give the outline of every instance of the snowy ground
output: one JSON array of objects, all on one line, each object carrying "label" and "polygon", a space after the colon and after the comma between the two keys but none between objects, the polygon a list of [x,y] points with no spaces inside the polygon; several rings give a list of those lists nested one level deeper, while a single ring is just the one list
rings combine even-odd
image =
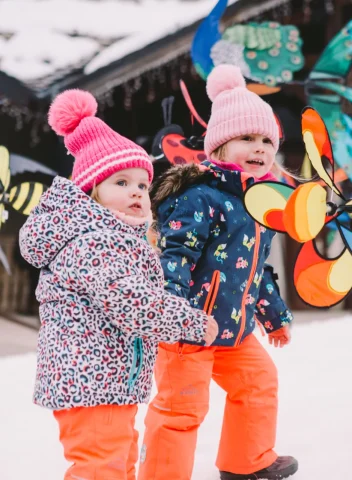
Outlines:
[{"label": "snowy ground", "polygon": [[[352,377],[351,373],[352,361],[352,314],[331,320],[296,325],[293,331],[293,343],[287,348],[280,350],[268,347],[278,366],[281,384],[280,397],[280,410],[277,447],[279,453],[295,455],[300,461],[300,469],[294,480],[325,480],[350,479],[349,467],[352,444],[352,416],[351,409]],[[62,480],[66,465],[59,442],[56,423],[49,412],[33,405],[31,399],[35,367],[35,356],[32,352],[21,355],[0,358],[0,378],[1,384],[0,407],[0,476],[1,480]],[[217,480],[218,476],[214,464],[223,408],[224,394],[217,386],[213,384],[210,412],[199,433],[196,463],[193,476],[193,480]],[[144,406],[139,409],[138,428],[143,431]]]}]

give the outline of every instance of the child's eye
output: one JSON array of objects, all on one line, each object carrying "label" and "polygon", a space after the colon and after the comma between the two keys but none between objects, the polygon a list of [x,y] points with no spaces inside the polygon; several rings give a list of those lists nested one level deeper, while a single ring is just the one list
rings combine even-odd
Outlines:
[{"label": "child's eye", "polygon": [[115,183],[119,186],[127,186],[127,182],[124,180],[119,180]]},{"label": "child's eye", "polygon": [[269,144],[273,144],[271,140],[272,139],[266,138],[263,140],[263,143]]},{"label": "child's eye", "polygon": [[143,190],[149,189],[148,188],[147,184],[141,183],[140,185],[139,183],[139,187],[142,191]]},{"label": "child's eye", "polygon": [[244,136],[243,135],[242,140],[247,141],[251,141],[252,139],[252,137],[247,135],[248,136]]}]

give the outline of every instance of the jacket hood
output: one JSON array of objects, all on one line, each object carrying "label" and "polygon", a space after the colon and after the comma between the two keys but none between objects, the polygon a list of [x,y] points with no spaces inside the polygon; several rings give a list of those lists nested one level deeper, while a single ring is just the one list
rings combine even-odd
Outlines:
[{"label": "jacket hood", "polygon": [[71,181],[61,177],[56,177],[52,185],[43,195],[38,206],[34,208],[20,231],[19,239],[21,253],[25,260],[37,268],[41,268],[48,265],[65,246],[69,242],[75,238],[94,231],[108,229],[141,236],[146,235],[147,224],[134,227],[129,225],[118,219],[107,209],[93,200],[81,190]]},{"label": "jacket hood", "polygon": [[160,204],[167,199],[170,195],[178,194],[194,185],[205,183],[213,187],[230,192],[234,195],[242,197],[245,190],[248,186],[254,182],[254,177],[240,170],[226,170],[215,164],[209,161],[205,161],[200,166],[192,164],[179,166],[175,166],[170,168],[154,182],[150,194],[154,218],[156,218],[156,213]]}]

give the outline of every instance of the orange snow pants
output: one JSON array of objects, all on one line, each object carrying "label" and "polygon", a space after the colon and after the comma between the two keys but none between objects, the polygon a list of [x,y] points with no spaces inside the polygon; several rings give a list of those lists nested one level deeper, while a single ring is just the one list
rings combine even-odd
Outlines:
[{"label": "orange snow pants", "polygon": [[63,445],[65,458],[74,464],[67,471],[64,480],[135,480],[135,467],[138,457],[138,433],[134,428],[135,417],[137,412],[137,405],[127,405],[123,406],[113,405],[102,405],[93,407],[81,407],[65,410],[55,411],[54,415],[58,422],[60,431],[60,440]]},{"label": "orange snow pants", "polygon": [[191,480],[197,439],[197,432],[208,411],[209,405],[209,388],[211,377],[227,394],[221,436],[216,464],[219,470],[241,474],[253,473],[270,465],[278,458],[273,449],[275,444],[277,411],[277,370],[269,355],[252,333],[237,347],[200,347],[186,344],[160,345],[155,372],[158,393],[151,403],[145,421],[146,430],[141,453],[138,480]]}]

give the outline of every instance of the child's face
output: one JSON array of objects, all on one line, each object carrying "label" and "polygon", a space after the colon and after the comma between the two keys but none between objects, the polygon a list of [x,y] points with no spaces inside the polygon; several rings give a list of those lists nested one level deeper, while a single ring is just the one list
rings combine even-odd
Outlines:
[{"label": "child's face", "polygon": [[148,215],[151,205],[149,194],[149,189],[150,185],[147,171],[140,168],[130,168],[119,171],[106,179],[97,186],[97,191],[100,203],[114,213],[116,210],[132,217],[144,217]]},{"label": "child's face", "polygon": [[272,168],[275,158],[275,151],[272,143],[269,138],[259,134],[248,134],[232,138],[226,145],[226,157],[225,161],[229,163],[237,163],[245,172],[249,173],[255,177],[260,178],[267,174]]}]

